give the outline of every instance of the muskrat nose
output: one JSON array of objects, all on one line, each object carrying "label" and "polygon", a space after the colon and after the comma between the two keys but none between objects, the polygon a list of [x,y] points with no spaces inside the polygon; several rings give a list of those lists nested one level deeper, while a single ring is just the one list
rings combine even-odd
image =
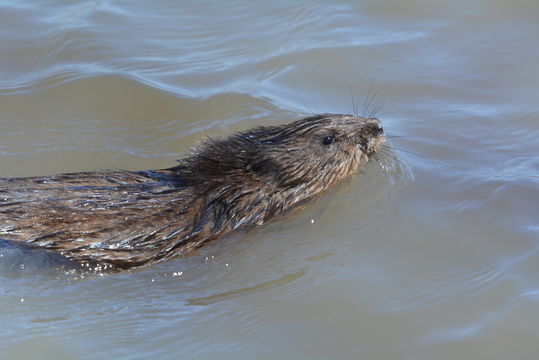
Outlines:
[{"label": "muskrat nose", "polygon": [[375,118],[371,118],[366,120],[366,122],[364,126],[364,133],[373,136],[375,136],[383,134],[383,129],[381,125],[379,120]]}]

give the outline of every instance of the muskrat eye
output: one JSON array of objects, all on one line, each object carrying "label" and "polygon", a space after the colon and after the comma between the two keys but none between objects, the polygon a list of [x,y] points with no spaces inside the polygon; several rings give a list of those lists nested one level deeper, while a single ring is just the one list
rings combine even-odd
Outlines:
[{"label": "muskrat eye", "polygon": [[325,136],[323,139],[322,143],[325,145],[327,145],[331,144],[334,140],[334,136]]}]

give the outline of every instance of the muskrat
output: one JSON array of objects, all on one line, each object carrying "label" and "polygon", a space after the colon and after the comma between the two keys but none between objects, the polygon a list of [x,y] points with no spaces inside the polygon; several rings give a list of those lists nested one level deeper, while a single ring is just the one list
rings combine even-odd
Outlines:
[{"label": "muskrat", "polygon": [[46,177],[12,178],[0,179],[0,237],[6,240],[45,248],[56,252],[78,264],[113,269],[125,269],[158,262],[190,251],[213,239],[239,228],[261,224],[326,190],[356,171],[372,157],[384,142],[383,130],[378,119],[350,115],[320,114],[280,126],[259,127],[224,138],[207,139],[188,156],[180,160],[177,166],[165,169],[146,171],[104,171],[69,173]]}]

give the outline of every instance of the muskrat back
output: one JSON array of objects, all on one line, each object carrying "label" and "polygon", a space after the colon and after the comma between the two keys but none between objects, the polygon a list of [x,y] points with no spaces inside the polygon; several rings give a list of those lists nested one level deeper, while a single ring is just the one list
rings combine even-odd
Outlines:
[{"label": "muskrat back", "polygon": [[383,132],[378,119],[348,115],[322,114],[302,119],[283,126],[260,127],[225,138],[210,139],[201,144],[175,167],[149,171],[103,171],[62,174],[47,177],[14,178],[0,179],[0,238],[20,242],[53,250],[79,264],[97,264],[105,268],[124,269],[160,261],[192,250],[206,242],[238,228],[259,225],[328,189],[364,165],[383,143]]}]

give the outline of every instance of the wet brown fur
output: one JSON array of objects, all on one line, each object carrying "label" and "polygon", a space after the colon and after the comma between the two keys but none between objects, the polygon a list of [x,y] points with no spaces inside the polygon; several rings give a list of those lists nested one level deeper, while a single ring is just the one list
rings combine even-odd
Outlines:
[{"label": "wet brown fur", "polygon": [[[259,225],[324,191],[362,166],[384,141],[378,120],[345,115],[321,114],[296,121],[287,125],[257,128],[225,138],[211,139],[203,143],[175,167],[161,170],[133,172],[129,171],[106,171],[64,174],[47,177],[15,178],[0,179],[0,238],[54,250],[78,264],[99,264],[114,269],[124,269],[160,261],[179,254],[184,254],[210,240],[241,227]],[[325,137],[333,137],[332,144],[323,144]]]}]

